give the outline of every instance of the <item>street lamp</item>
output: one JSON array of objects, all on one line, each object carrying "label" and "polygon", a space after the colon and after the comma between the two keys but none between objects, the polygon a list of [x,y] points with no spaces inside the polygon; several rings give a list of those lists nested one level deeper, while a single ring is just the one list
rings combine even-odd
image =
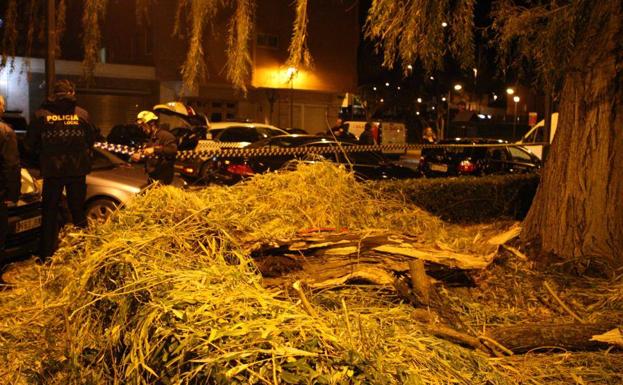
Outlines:
[{"label": "street lamp", "polygon": [[513,95],[515,93],[514,89],[509,87],[509,88],[506,89],[506,93],[509,95]]},{"label": "street lamp", "polygon": [[[449,89],[448,92],[447,99],[442,97],[442,101],[445,99],[447,100],[447,123],[444,128],[448,128],[449,130],[450,124],[450,111],[451,93],[452,89]],[[454,90],[458,92],[462,90],[462,85],[460,84],[456,84],[453,86]],[[440,138],[444,138],[444,134],[443,129],[440,136]]]},{"label": "street lamp", "polygon": [[520,98],[519,96],[515,96],[513,97],[514,105],[514,113],[513,132],[513,141],[515,138],[516,131],[517,115],[517,107],[519,100],[520,102]]},{"label": "street lamp", "polygon": [[287,70],[287,74],[290,84],[290,128],[293,128],[293,88],[294,76],[295,78],[297,72],[297,68],[292,66],[289,66]]}]

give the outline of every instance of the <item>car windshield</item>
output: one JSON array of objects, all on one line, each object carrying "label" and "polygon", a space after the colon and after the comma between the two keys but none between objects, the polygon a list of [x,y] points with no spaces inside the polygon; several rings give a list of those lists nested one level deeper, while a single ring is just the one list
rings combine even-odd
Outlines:
[{"label": "car windshield", "polygon": [[92,162],[92,170],[98,170],[109,169],[121,166],[127,164],[127,163],[110,152],[102,149],[95,149],[93,153]]}]

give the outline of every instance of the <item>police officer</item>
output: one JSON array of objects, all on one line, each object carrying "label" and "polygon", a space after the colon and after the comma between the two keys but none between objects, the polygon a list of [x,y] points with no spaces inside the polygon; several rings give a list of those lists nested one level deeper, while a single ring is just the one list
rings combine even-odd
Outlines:
[{"label": "police officer", "polygon": [[145,158],[145,169],[148,175],[148,183],[158,182],[167,185],[172,183],[174,175],[174,166],[177,150],[177,142],[175,136],[168,131],[159,127],[157,115],[150,111],[141,111],[137,116],[136,122],[149,138],[145,148],[140,152],[135,153],[132,157],[132,161],[139,161],[143,155]]},{"label": "police officer", "polygon": [[43,103],[35,114],[35,119],[28,131],[25,144],[27,149],[39,158],[41,175],[43,179],[43,197],[42,234],[40,256],[44,260],[54,253],[58,236],[58,225],[59,203],[64,188],[67,196],[67,201],[74,225],[85,228],[87,222],[84,208],[86,192],[86,175],[91,171],[91,156],[96,133],[94,126],[90,123],[88,112],[76,105],[75,88],[74,84],[68,80],[58,80],[54,86],[54,95]]},{"label": "police officer", "polygon": [[[14,206],[19,198],[20,184],[21,180],[20,175],[20,163],[16,136],[14,130],[0,119],[0,259],[4,254],[5,242],[8,231],[8,207]],[[0,94],[0,118],[5,110],[5,102],[4,97]],[[2,281],[0,277],[0,285]]]}]

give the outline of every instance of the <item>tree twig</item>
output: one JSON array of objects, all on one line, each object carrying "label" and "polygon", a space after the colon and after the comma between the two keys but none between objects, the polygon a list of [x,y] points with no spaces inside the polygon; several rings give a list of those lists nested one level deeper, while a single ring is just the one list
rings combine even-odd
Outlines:
[{"label": "tree twig", "polygon": [[304,292],[302,288],[301,281],[297,281],[292,284],[294,289],[299,297],[303,305],[303,306],[310,316],[317,318],[318,316],[317,312],[315,310],[310,303],[306,297]]},{"label": "tree twig", "polygon": [[556,294],[551,287],[547,281],[545,281],[544,284],[545,287],[549,293],[558,303],[566,312],[579,322],[583,324],[587,323],[586,322],[570,309]]}]

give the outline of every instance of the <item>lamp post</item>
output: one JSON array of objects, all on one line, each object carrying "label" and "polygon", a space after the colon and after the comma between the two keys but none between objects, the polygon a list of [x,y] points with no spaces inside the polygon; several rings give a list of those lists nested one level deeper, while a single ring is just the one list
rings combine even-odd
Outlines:
[{"label": "lamp post", "polygon": [[519,96],[515,96],[513,97],[514,105],[514,113],[513,132],[513,141],[515,138],[516,132],[517,114],[517,107],[519,100],[520,102],[520,98]]},{"label": "lamp post", "polygon": [[[450,111],[451,93],[452,89],[448,89],[447,102],[447,123],[445,128],[449,129],[450,125]],[[461,90],[463,85],[459,84],[455,84],[453,87],[457,92]],[[442,132],[441,133],[440,138],[444,138],[446,133]]]}]

